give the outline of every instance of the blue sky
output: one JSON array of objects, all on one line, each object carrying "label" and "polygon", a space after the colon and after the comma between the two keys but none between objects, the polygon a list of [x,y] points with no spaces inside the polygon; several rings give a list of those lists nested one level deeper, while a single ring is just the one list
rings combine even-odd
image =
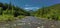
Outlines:
[{"label": "blue sky", "polygon": [[[13,4],[16,6],[18,6],[25,9],[29,10],[34,9],[38,9],[42,7],[42,6],[46,6],[44,7],[49,6],[60,3],[60,0],[11,0],[12,5]],[[11,1],[9,0],[0,0],[0,2],[7,3],[9,3]]]}]

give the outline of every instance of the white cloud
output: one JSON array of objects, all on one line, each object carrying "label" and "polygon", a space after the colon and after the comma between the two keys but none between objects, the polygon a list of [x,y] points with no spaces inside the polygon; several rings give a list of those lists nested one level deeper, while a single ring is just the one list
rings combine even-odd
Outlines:
[{"label": "white cloud", "polygon": [[28,10],[32,10],[39,9],[39,7],[32,7],[32,5],[27,4],[23,5],[25,6],[24,9]]},{"label": "white cloud", "polygon": [[35,9],[39,9],[39,7],[26,7],[23,9],[31,10]]}]

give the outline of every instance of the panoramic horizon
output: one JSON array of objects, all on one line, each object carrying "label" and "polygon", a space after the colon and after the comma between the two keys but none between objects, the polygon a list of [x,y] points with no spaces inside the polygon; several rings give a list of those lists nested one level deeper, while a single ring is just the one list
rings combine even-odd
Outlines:
[{"label": "panoramic horizon", "polygon": [[36,0],[38,1],[35,0],[0,0],[0,2],[4,3],[8,3],[9,5],[10,1],[11,1],[11,4],[16,6],[20,6],[18,7],[28,10],[33,10],[41,8],[44,6],[45,7],[50,6],[56,4],[60,4],[60,0]]},{"label": "panoramic horizon", "polygon": [[0,28],[60,28],[60,0],[0,0]]}]

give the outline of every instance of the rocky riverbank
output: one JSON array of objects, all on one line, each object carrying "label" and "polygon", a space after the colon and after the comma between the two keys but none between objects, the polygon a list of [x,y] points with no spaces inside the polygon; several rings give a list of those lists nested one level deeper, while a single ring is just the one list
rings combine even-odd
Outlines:
[{"label": "rocky riverbank", "polygon": [[37,19],[36,17],[28,16],[20,20],[19,19],[15,21],[11,22],[10,21],[6,22],[0,22],[0,28],[60,28],[60,21],[49,20],[45,19]]}]

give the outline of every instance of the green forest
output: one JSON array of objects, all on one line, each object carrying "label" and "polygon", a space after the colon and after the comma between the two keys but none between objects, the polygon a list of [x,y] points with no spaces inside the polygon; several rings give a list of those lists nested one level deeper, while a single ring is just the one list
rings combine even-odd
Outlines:
[{"label": "green forest", "polygon": [[43,7],[39,9],[35,10],[37,11],[34,11],[30,12],[32,11],[27,11],[24,9],[17,6],[11,5],[11,2],[10,4],[4,3],[0,3],[0,21],[11,21],[15,20],[15,16],[16,17],[20,19],[25,17],[26,16],[33,16],[41,18],[51,19],[56,20],[60,20],[60,4],[56,4],[48,7]]},{"label": "green forest", "polygon": [[60,20],[60,4],[56,4],[48,7],[43,7],[39,9],[33,13],[34,15],[34,16],[42,18],[51,19],[56,20]]},{"label": "green forest", "polygon": [[10,4],[4,3],[0,3],[0,21],[11,21],[16,20],[14,18],[16,17],[21,19],[22,18],[26,16],[29,16],[30,15],[28,11],[27,11],[22,8],[17,7],[19,6],[15,6]]}]

